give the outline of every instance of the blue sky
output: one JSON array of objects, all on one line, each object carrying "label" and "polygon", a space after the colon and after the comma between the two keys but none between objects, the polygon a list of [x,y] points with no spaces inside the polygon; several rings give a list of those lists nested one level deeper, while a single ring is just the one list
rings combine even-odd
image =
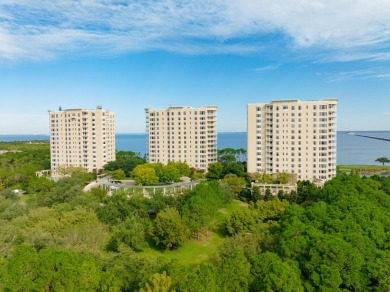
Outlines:
[{"label": "blue sky", "polygon": [[378,0],[273,0],[215,0],[181,1],[71,0],[54,1],[36,0],[2,0],[0,4],[0,134],[48,134],[48,109],[64,108],[95,108],[98,104],[116,113],[116,130],[120,133],[145,133],[145,119],[144,108],[165,108],[171,105],[199,106],[206,105],[218,105],[218,131],[246,131],[246,104],[283,99],[309,100],[327,98],[339,98],[338,130],[390,130],[390,2]]}]

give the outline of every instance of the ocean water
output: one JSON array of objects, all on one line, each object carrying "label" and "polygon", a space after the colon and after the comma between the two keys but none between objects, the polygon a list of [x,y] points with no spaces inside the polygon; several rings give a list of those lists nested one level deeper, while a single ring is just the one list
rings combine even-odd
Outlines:
[{"label": "ocean water", "polygon": [[4,142],[21,141],[25,141],[42,140],[49,140],[49,135],[0,135],[0,141]]},{"label": "ocean water", "polygon": [[[390,158],[390,141],[376,140],[349,134],[344,131],[337,132],[337,164],[377,164],[376,159],[380,157],[386,157]],[[116,146],[117,150],[121,150],[138,152],[143,156],[146,151],[146,134],[116,134]],[[217,139],[218,149],[229,148],[237,149],[242,148],[246,149],[246,140],[247,136],[246,132],[238,132],[230,133],[228,132],[218,133]],[[0,135],[0,141],[20,141],[43,140],[49,140],[49,135]],[[381,137],[390,139],[390,131],[356,131],[353,133],[369,136]]]},{"label": "ocean water", "polygon": [[[378,164],[375,160],[380,157],[386,157],[390,158],[390,142],[388,141],[377,140],[364,137],[360,137],[355,135],[348,134],[348,132],[340,131],[337,135],[337,164]],[[352,133],[363,135],[386,138],[390,138],[390,131],[356,131]]]}]

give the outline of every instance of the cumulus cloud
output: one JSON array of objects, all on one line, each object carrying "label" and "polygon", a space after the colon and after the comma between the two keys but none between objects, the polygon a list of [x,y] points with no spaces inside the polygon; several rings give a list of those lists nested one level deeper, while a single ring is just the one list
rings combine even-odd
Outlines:
[{"label": "cumulus cloud", "polygon": [[59,1],[39,0],[2,0],[0,4],[0,58],[3,62],[30,59],[54,58],[64,54],[118,54],[135,51],[156,50],[164,50],[190,54],[219,53],[245,54],[271,51],[279,46],[297,54],[306,50],[311,50],[323,60],[332,61],[367,60],[390,60],[390,2],[381,0],[204,0],[167,0],[163,1],[145,0],[63,0]]}]

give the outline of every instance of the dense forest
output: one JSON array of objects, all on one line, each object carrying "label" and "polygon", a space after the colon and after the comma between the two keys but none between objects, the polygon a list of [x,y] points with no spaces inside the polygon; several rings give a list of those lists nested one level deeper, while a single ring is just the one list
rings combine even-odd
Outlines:
[{"label": "dense forest", "polygon": [[[241,189],[246,177],[239,162],[230,157],[213,165],[203,181],[193,189],[165,197],[161,192],[150,193],[146,198],[141,192],[124,190],[108,195],[106,190],[98,188],[85,192],[82,188],[95,177],[78,169],[56,182],[46,177],[36,178],[35,171],[50,168],[49,144],[0,143],[0,150],[18,150],[0,154],[0,291],[390,291],[390,178],[380,176],[362,177],[356,174],[339,174],[321,189],[306,181],[298,182],[298,192],[262,196],[255,190]],[[118,160],[128,160],[132,165],[118,161],[109,165],[109,172],[121,169],[128,178],[137,166],[145,164],[144,160],[136,155],[121,153]]]}]

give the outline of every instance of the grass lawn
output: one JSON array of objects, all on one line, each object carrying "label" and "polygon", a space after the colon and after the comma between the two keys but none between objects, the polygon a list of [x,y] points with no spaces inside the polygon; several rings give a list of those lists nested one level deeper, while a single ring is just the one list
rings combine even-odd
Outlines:
[{"label": "grass lawn", "polygon": [[351,172],[351,170],[358,170],[360,173],[365,174],[363,173],[370,174],[378,173],[390,172],[390,166],[376,165],[365,165],[357,164],[353,164],[351,165],[339,165],[337,166],[339,170],[339,171],[346,172]]},{"label": "grass lawn", "polygon": [[10,151],[15,150],[25,151],[32,150],[45,150],[49,151],[50,150],[50,146],[49,141],[43,140],[38,140],[36,141],[26,141],[22,141],[4,142],[0,142],[0,150],[6,150]]},{"label": "grass lawn", "polygon": [[216,252],[218,247],[226,237],[223,227],[224,218],[229,214],[235,210],[247,205],[235,199],[224,208],[220,210],[220,212],[215,220],[215,230],[208,233],[208,236],[204,236],[199,240],[194,239],[190,240],[176,250],[163,250],[155,246],[154,242],[151,238],[147,238],[149,246],[138,252],[139,255],[151,258],[163,257],[169,259],[177,259],[184,265],[198,264],[207,259]]}]

